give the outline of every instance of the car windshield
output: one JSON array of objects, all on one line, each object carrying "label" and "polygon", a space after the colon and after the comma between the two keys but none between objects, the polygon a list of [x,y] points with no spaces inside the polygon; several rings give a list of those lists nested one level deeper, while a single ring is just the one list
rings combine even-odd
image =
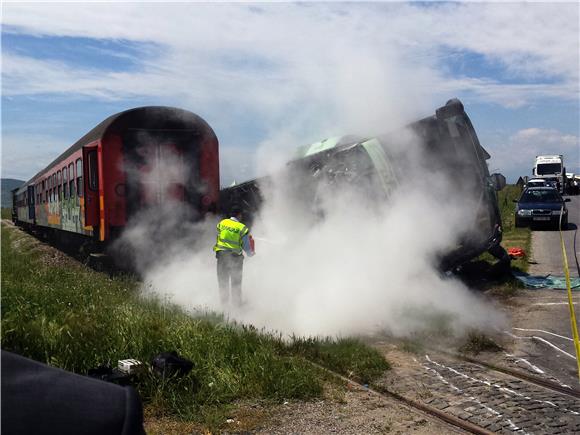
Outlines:
[{"label": "car windshield", "polygon": [[525,191],[519,201],[519,202],[523,203],[542,202],[549,202],[553,203],[562,202],[562,198],[556,190],[548,189],[543,189],[531,190],[531,189]]}]

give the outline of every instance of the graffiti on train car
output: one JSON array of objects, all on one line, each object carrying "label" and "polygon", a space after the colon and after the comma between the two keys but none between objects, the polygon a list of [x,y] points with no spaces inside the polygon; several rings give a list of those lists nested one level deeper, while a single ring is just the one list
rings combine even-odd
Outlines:
[{"label": "graffiti on train car", "polygon": [[48,204],[48,215],[47,220],[49,225],[52,226],[60,226],[61,222],[60,202],[51,202],[49,203]]},{"label": "graffiti on train car", "polygon": [[81,213],[81,209],[77,196],[72,198],[65,199],[62,201],[61,222],[61,227],[63,230],[75,232],[79,233],[83,233],[84,220]]}]

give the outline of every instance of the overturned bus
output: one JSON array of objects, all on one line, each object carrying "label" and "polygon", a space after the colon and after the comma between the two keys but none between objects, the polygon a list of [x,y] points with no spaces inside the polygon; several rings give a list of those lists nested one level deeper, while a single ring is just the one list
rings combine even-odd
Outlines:
[{"label": "overturned bus", "polygon": [[[496,192],[505,186],[505,178],[500,174],[489,175],[487,163],[490,156],[480,144],[471,122],[459,100],[453,98],[444,106],[437,109],[435,115],[417,121],[397,131],[371,138],[348,136],[333,138],[299,148],[297,158],[288,163],[284,171],[297,181],[289,195],[297,195],[315,212],[321,194],[329,190],[320,189],[321,185],[348,183],[362,189],[371,190],[387,201],[394,191],[411,178],[417,178],[417,168],[428,168],[430,173],[444,174],[456,187],[454,193],[469,202],[474,209],[475,218],[467,231],[458,234],[458,244],[441,253],[438,259],[442,270],[451,270],[487,251],[502,262],[509,263],[509,256],[500,245],[502,234],[501,221]],[[264,200],[264,190],[275,179],[283,174],[256,179],[222,189],[220,193],[220,210],[225,212],[234,205],[241,207],[250,222],[259,212]],[[408,141],[413,141],[415,152],[409,152]]]}]

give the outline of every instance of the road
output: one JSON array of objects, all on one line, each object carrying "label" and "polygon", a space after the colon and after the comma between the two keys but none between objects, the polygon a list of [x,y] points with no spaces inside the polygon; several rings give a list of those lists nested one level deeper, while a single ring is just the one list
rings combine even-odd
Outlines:
[{"label": "road", "polygon": [[[559,232],[551,229],[534,229],[532,232],[532,262],[529,273],[533,275],[545,275],[549,274],[561,276],[564,275]],[[574,252],[574,237],[579,238],[580,236],[576,235],[578,227],[580,227],[580,196],[567,196],[572,201],[566,204],[569,210],[569,224],[567,229],[563,232],[571,276],[579,276],[575,265]],[[580,257],[580,240],[576,240],[576,255]]]},{"label": "road", "polygon": [[[512,329],[506,333],[513,346],[511,351],[513,363],[536,374],[541,374],[564,384],[579,386],[578,374],[571,328],[570,313],[566,290],[542,289],[540,290],[523,290],[514,298],[513,305],[510,310],[512,315]],[[559,231],[534,229],[532,233],[532,262],[529,273],[533,275],[564,275]],[[569,228],[563,233],[571,276],[578,276],[574,254],[574,239],[578,227],[580,227],[580,196],[573,196],[567,205],[569,210]],[[576,309],[576,314],[580,320],[580,289],[574,289],[573,298]],[[576,240],[576,250],[580,249],[580,240]]]}]

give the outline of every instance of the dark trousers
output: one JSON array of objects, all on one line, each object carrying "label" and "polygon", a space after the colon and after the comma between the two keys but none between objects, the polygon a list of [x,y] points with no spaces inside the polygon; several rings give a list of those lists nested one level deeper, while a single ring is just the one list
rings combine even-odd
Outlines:
[{"label": "dark trousers", "polygon": [[232,303],[236,306],[241,306],[241,292],[243,265],[244,257],[227,251],[216,251],[217,265],[217,272],[220,295],[222,306],[228,305],[230,297],[230,282],[231,284],[231,295]]}]

